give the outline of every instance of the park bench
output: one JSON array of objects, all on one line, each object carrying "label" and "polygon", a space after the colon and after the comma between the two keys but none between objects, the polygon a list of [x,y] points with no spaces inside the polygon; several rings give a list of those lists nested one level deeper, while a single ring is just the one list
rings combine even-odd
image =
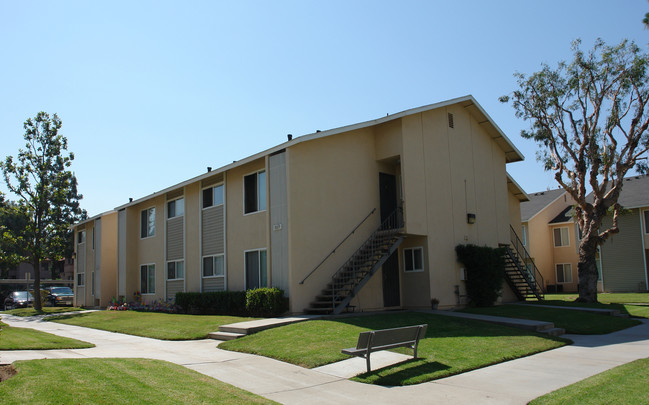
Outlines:
[{"label": "park bench", "polygon": [[371,353],[378,351],[401,347],[407,347],[414,350],[414,359],[417,359],[417,347],[420,339],[424,338],[427,328],[427,324],[418,325],[372,331],[362,332],[359,335],[357,346],[354,348],[343,349],[341,353],[366,358],[367,372],[371,372],[370,359]]}]

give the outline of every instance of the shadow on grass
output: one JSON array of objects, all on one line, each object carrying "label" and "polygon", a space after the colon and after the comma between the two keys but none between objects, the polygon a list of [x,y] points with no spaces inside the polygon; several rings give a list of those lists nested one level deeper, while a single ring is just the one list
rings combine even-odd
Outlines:
[{"label": "shadow on grass", "polygon": [[445,364],[433,361],[429,361],[424,358],[412,359],[366,373],[355,376],[352,380],[365,383],[369,383],[384,386],[403,386],[409,383],[415,382],[423,376],[434,374],[439,374],[444,371],[452,369],[451,367]]}]

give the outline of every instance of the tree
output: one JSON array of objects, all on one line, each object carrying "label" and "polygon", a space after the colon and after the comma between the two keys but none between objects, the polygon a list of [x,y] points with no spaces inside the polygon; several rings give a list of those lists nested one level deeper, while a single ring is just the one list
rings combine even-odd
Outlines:
[{"label": "tree", "polygon": [[[529,76],[516,73],[519,88],[510,96],[501,97],[502,102],[512,101],[517,117],[531,122],[531,130],[522,130],[521,137],[535,140],[541,147],[538,158],[545,164],[545,169],[555,171],[555,179],[576,201],[575,218],[582,233],[579,249],[579,302],[597,302],[597,275],[596,254],[598,247],[611,235],[618,232],[618,217],[623,209],[618,202],[625,175],[631,170],[647,171],[646,159],[649,142],[647,131],[649,124],[649,78],[647,74],[649,59],[634,43],[625,40],[616,46],[608,46],[598,39],[592,50],[585,54],[580,49],[580,40],[573,43],[574,58],[570,63],[560,62],[555,70],[544,64],[542,70]],[[601,221],[608,215],[612,215],[612,225],[604,228]],[[593,195],[587,198],[589,187]]]},{"label": "tree", "polygon": [[5,201],[4,195],[0,192],[0,278],[8,278],[8,271],[17,266],[24,259],[26,250],[25,245],[24,231],[26,227],[26,217],[24,214],[23,207],[11,201]]},{"label": "tree", "polygon": [[[68,170],[74,157],[73,153],[67,153],[67,139],[58,133],[62,125],[61,121],[55,113],[51,118],[46,112],[40,112],[33,118],[24,122],[26,149],[20,149],[16,159],[9,155],[0,165],[8,189],[19,197],[18,205],[25,218],[24,238],[27,251],[23,259],[30,262],[34,268],[34,291],[39,295],[41,261],[45,259],[54,260],[62,259],[68,243],[70,224],[85,216],[85,212],[80,209],[79,200],[83,197],[77,193],[77,182],[73,173]],[[40,300],[35,299],[34,306],[36,310],[42,310]]]}]

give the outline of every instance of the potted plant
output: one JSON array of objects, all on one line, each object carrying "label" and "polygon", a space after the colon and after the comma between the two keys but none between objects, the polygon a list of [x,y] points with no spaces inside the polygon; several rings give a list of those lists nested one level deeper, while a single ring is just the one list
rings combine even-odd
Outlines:
[{"label": "potted plant", "polygon": [[434,311],[435,310],[438,308],[439,300],[436,298],[432,298],[431,301],[431,307]]}]

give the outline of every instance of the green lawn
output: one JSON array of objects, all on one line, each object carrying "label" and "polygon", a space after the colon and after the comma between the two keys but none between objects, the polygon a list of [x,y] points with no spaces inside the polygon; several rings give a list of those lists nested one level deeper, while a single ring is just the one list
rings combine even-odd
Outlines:
[{"label": "green lawn", "polygon": [[[570,341],[535,334],[518,329],[464,319],[420,313],[395,313],[302,322],[264,331],[235,340],[222,343],[218,348],[257,354],[310,368],[350,358],[341,353],[341,349],[355,346],[361,331],[427,323],[429,325],[426,338],[420,342],[418,353],[421,359],[398,364],[355,377],[357,381],[391,386],[415,384],[455,374],[562,346]],[[403,353],[412,355],[412,350],[398,349]]]},{"label": "green lawn", "polygon": [[624,329],[640,324],[640,321],[631,319],[583,312],[579,311],[555,308],[546,308],[534,306],[518,305],[500,305],[500,306],[477,308],[469,308],[462,311],[464,312],[488,315],[509,317],[551,322],[557,327],[565,329],[567,333],[578,334],[605,334]]},{"label": "green lawn", "polygon": [[590,308],[617,309],[622,313],[634,317],[649,318],[649,293],[609,293],[605,294],[598,294],[598,303],[589,304],[574,302],[578,295],[576,294],[550,294],[546,295],[545,300],[540,302],[534,301],[529,303],[535,304],[561,306],[578,306]]},{"label": "green lawn", "polygon": [[534,405],[547,404],[565,405],[570,404],[587,404],[591,405],[602,404],[645,404],[649,403],[649,366],[649,359],[641,359],[617,367],[538,398],[529,403]]},{"label": "green lawn", "polygon": [[[626,304],[629,303],[645,303],[649,304],[649,293],[598,293],[598,302],[607,304],[614,303]],[[571,294],[546,294],[546,300],[552,300],[573,301],[578,298],[578,293],[573,293]]]},{"label": "green lawn", "polygon": [[28,328],[20,328],[12,327],[0,322],[0,350],[36,350],[59,349],[73,349],[94,347],[94,345],[89,343],[68,338],[62,337]]},{"label": "green lawn", "polygon": [[182,404],[209,403],[228,404],[275,403],[268,400],[178,365],[157,360],[139,359],[56,359],[46,360],[18,361],[13,364],[19,373],[0,384],[0,397],[4,405],[29,403],[48,404],[164,404],[173,403]]},{"label": "green lawn", "polygon": [[50,321],[140,336],[166,340],[189,340],[206,338],[208,333],[217,331],[219,326],[222,325],[255,319],[230,316],[192,315],[128,311],[99,311],[70,315],[57,316],[47,319]]},{"label": "green lawn", "polygon": [[53,314],[67,312],[79,311],[83,311],[83,308],[71,307],[43,307],[41,312],[36,311],[34,308],[21,308],[0,312],[0,314],[5,314],[23,317],[27,317],[31,316],[47,314]]}]

